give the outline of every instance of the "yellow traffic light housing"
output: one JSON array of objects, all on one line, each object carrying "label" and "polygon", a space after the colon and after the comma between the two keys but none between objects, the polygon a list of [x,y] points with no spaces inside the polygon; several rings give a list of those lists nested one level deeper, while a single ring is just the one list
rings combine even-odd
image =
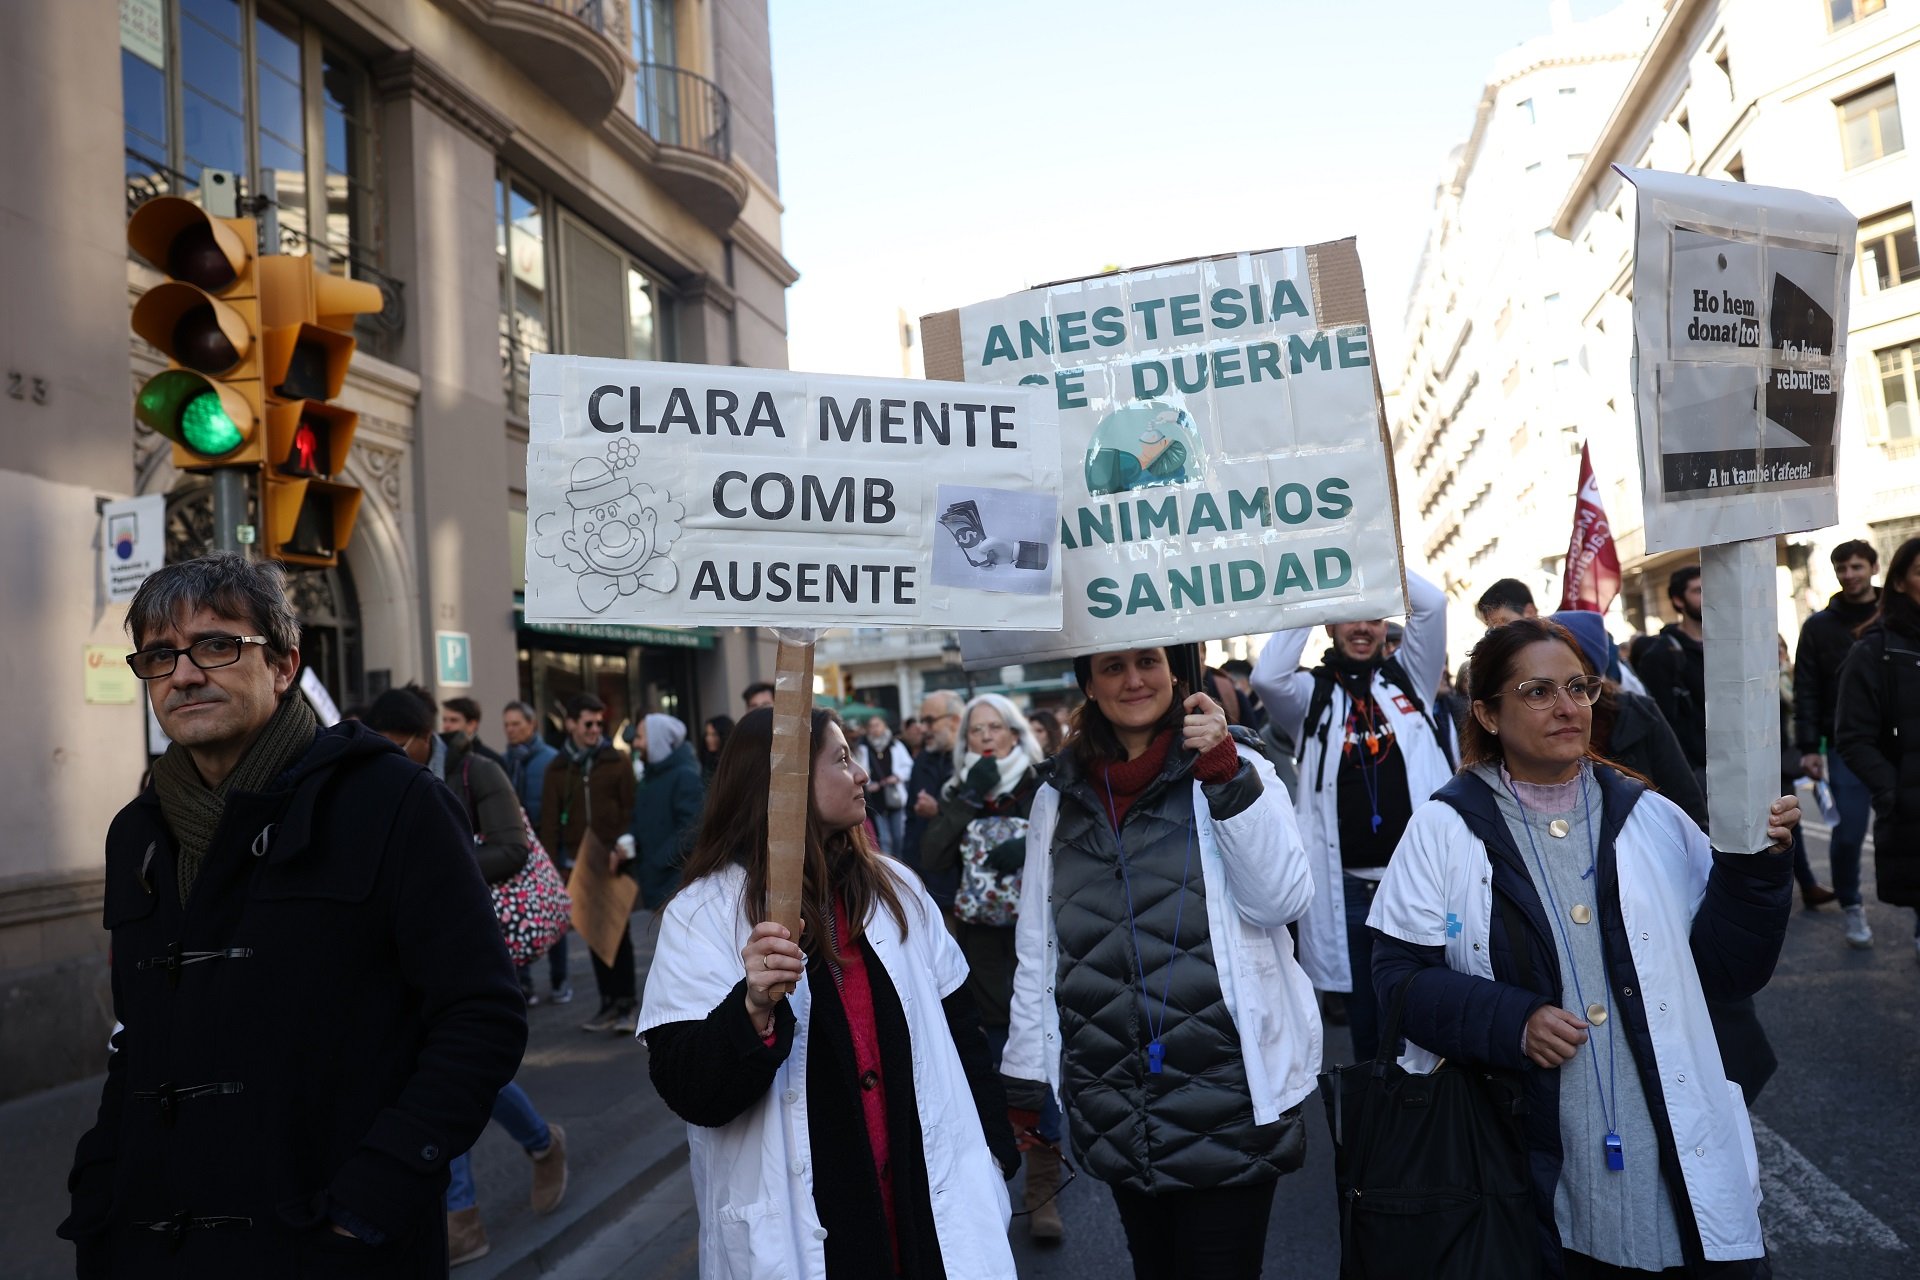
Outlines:
[{"label": "yellow traffic light housing", "polygon": [[326,402],[340,394],[357,344],[350,334],[355,315],[380,311],[384,302],[376,285],[339,278],[316,268],[311,258],[273,255],[259,260],[262,336],[260,367],[267,400],[261,503],[265,555],[290,563],[324,567],[334,566],[351,537],[362,497],[361,489],[340,480],[357,426],[358,414]]},{"label": "yellow traffic light housing", "polygon": [[178,197],[164,197],[145,202],[128,221],[127,239],[134,251],[171,278],[146,291],[132,311],[132,330],[160,350],[175,366],[148,380],[136,397],[137,419],[173,443],[173,465],[187,471],[256,464],[260,461],[263,402],[260,368],[260,314],[253,246],[257,231],[252,219],[213,217],[197,204]]}]

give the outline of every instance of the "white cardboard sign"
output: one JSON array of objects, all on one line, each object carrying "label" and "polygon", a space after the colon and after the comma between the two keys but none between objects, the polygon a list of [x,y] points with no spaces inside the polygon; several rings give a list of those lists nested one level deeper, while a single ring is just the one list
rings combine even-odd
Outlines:
[{"label": "white cardboard sign", "polygon": [[1051,399],[1032,390],[564,356],[535,356],[531,369],[526,616],[529,620],[687,625],[1004,627],[1043,631],[1061,626],[1058,551],[1059,434]]},{"label": "white cardboard sign", "polygon": [[[970,384],[1039,385],[1059,414],[1063,446],[1061,546],[1065,625],[1057,635],[963,637],[969,665],[1066,657],[1094,650],[1199,640],[1401,613],[1404,605],[1388,443],[1383,428],[1358,259],[1351,240],[1198,259],[1050,285],[931,317],[925,323],[930,374],[963,376]],[[937,351],[936,334],[953,336]]]},{"label": "white cardboard sign", "polygon": [[1838,201],[1802,192],[1615,166],[1638,190],[1634,296],[1636,394],[1648,552],[1682,549],[1825,527],[1838,520],[1835,471],[1857,220]]}]

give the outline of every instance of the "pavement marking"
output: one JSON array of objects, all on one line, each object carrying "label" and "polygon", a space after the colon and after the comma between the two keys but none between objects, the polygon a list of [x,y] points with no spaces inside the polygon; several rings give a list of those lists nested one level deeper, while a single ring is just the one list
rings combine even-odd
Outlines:
[{"label": "pavement marking", "polygon": [[1904,1251],[1908,1248],[1898,1235],[1755,1115],[1750,1119],[1758,1155],[1763,1201],[1760,1210],[1769,1244],[1869,1247],[1890,1251]]}]

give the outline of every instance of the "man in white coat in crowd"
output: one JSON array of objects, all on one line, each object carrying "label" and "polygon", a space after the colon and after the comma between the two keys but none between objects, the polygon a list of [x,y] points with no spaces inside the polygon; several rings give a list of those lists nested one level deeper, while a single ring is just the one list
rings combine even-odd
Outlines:
[{"label": "man in white coat in crowd", "polygon": [[1301,964],[1317,989],[1345,993],[1356,1062],[1373,1057],[1378,1047],[1379,1015],[1371,981],[1372,936],[1365,922],[1380,880],[1413,811],[1450,777],[1454,767],[1428,709],[1446,663],[1445,595],[1410,571],[1406,574],[1410,609],[1401,644],[1392,656],[1387,655],[1385,619],[1332,624],[1325,629],[1333,642],[1321,665],[1309,671],[1298,666],[1313,629],[1305,628],[1274,634],[1261,653],[1251,680],[1273,723],[1295,741],[1300,773],[1295,799],[1300,832],[1313,870],[1315,891],[1311,909],[1299,920]]}]

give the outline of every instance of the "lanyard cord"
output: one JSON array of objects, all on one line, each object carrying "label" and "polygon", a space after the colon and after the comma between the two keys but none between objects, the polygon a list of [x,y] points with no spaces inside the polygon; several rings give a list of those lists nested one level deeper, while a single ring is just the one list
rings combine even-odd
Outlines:
[{"label": "lanyard cord", "polygon": [[1195,822],[1190,812],[1180,892],[1170,946],[1172,951],[1167,967],[1158,1022],[1154,1019],[1148,999],[1145,968],[1138,938],[1137,920],[1131,893],[1130,879],[1120,820],[1116,810],[1109,767],[1102,771],[1107,793],[1109,822],[1115,839],[1127,905],[1129,927],[1141,991],[1142,1008],[1152,1043],[1159,1044],[1165,1026],[1169,1001],[1172,969],[1180,954],[1179,933],[1189,875]]},{"label": "lanyard cord", "polygon": [[[1568,966],[1582,1014],[1586,1014],[1587,1008],[1569,936],[1560,926],[1558,905],[1532,830],[1527,810],[1509,780],[1508,789],[1521,813],[1523,825],[1540,877],[1540,886],[1548,897],[1550,930],[1555,933],[1567,955]],[[1600,1095],[1610,1134],[1617,1134],[1617,1077],[1615,1073],[1615,1039],[1610,1019],[1607,1024],[1608,1058],[1607,1088]],[[1597,838],[1591,822],[1591,811],[1586,769],[1582,765],[1581,794],[1590,847],[1590,865],[1586,875],[1593,876],[1597,866]],[[1597,1055],[1589,1053],[1596,1080],[1596,1091],[1601,1091],[1602,1083]],[[1603,969],[1605,964],[1604,927],[1601,934]]]},{"label": "lanyard cord", "polygon": [[[1372,758],[1372,748],[1369,743],[1364,750],[1356,750],[1356,766],[1366,791],[1369,804],[1372,831],[1377,834],[1383,822],[1379,804],[1379,786],[1378,775],[1381,761]],[[1378,727],[1371,713],[1363,708],[1373,705],[1370,688],[1365,697],[1357,697],[1352,690],[1346,687],[1344,679],[1337,676],[1349,699],[1349,711],[1346,728],[1350,731],[1356,716],[1362,721],[1369,737],[1378,738]]]}]

